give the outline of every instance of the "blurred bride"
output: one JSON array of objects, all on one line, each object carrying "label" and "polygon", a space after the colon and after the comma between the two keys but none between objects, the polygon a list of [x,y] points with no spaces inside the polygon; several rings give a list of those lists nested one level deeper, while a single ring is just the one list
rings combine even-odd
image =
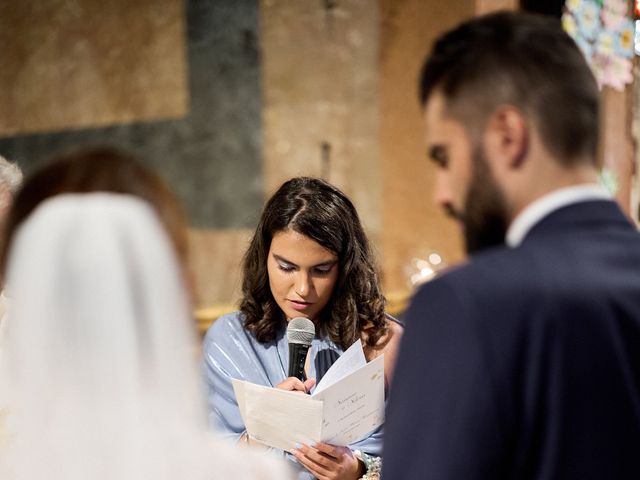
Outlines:
[{"label": "blurred bride", "polygon": [[10,480],[80,480],[269,479],[289,478],[286,471],[270,457],[212,442],[206,433],[206,422],[194,349],[195,341],[181,267],[161,222],[150,205],[134,196],[110,193],[60,194],[44,201],[13,231],[6,267],[6,279],[13,297],[0,363],[0,392],[6,401],[10,414],[0,446],[0,478]]}]

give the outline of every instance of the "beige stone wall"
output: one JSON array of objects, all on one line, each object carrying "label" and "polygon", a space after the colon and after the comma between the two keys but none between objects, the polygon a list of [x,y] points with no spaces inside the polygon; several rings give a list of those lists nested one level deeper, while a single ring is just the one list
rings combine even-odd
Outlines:
[{"label": "beige stone wall", "polygon": [[605,87],[601,95],[601,129],[600,150],[599,154],[601,165],[615,174],[618,186],[617,199],[625,212],[633,219],[637,218],[632,206],[632,189],[634,185],[635,163],[635,157],[634,153],[635,147],[632,132],[633,104],[633,85],[628,85],[625,91],[621,92]]},{"label": "beige stone wall", "polygon": [[432,200],[435,167],[425,154],[423,124],[417,96],[419,69],[436,35],[474,13],[474,0],[457,0],[444,3],[436,0],[381,0],[382,24],[380,70],[380,148],[382,161],[383,191],[383,225],[382,244],[386,291],[391,294],[408,290],[408,277],[405,271],[413,257],[425,258],[429,252],[438,252],[450,264],[458,262],[463,256],[458,226],[445,216]]},{"label": "beige stone wall", "polygon": [[240,300],[241,284],[241,265],[242,257],[247,247],[253,231],[242,229],[216,230],[191,229],[189,233],[190,261],[190,269],[193,276],[196,298],[196,305],[201,308],[219,304],[235,305]]},{"label": "beige stone wall", "polygon": [[188,109],[183,1],[179,0],[114,0],[95,2],[68,0],[22,0],[0,2],[0,56],[2,63],[0,70],[0,136],[87,127],[182,116]]},{"label": "beige stone wall", "polygon": [[[383,269],[385,290],[391,297],[409,291],[406,269],[412,257],[439,252],[450,265],[463,259],[459,228],[431,201],[435,168],[425,156],[423,124],[417,98],[417,83],[420,66],[436,35],[469,16],[502,8],[517,8],[516,0],[343,0],[339,1],[261,0],[260,48],[262,67],[263,122],[263,179],[265,199],[285,180],[296,175],[319,175],[338,185],[352,198],[379,253]],[[185,58],[184,6],[181,0],[112,0],[101,2],[63,0],[25,0],[21,2],[0,2],[0,128],[0,135],[86,127],[182,116],[187,112],[188,98]],[[231,305],[240,297],[240,264],[251,230],[192,230],[190,236],[197,306]],[[604,162],[625,174],[620,195],[623,203],[629,196],[633,146],[627,132],[631,117],[628,93],[605,92]]]},{"label": "beige stone wall", "polygon": [[282,0],[262,0],[261,5],[261,25],[265,194],[269,195],[284,181],[294,176],[309,175],[324,177],[345,191],[355,203],[370,234],[376,237],[381,227],[381,187],[378,144],[378,115],[377,92],[378,70],[378,8],[375,0],[349,0],[330,3]]},{"label": "beige stone wall", "polygon": [[477,15],[488,13],[493,11],[506,9],[507,10],[517,10],[519,7],[519,0],[475,0],[475,11]]}]

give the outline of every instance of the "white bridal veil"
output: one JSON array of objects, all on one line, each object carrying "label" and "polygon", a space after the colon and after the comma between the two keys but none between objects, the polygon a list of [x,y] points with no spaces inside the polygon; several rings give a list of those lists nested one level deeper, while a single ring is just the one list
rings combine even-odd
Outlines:
[{"label": "white bridal veil", "polygon": [[181,271],[166,234],[150,205],[128,195],[96,193],[80,195],[61,195],[42,203],[17,231],[11,249],[7,272],[7,283],[11,300],[0,368],[0,396],[8,406],[9,418],[4,440],[0,444],[0,478],[10,480],[121,480],[285,478],[286,474],[268,459],[213,442],[208,438],[197,363],[196,345]]}]

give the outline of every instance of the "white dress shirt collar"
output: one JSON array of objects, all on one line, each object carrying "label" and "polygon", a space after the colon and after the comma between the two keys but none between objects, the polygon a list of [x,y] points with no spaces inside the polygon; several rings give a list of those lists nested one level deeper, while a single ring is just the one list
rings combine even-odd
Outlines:
[{"label": "white dress shirt collar", "polygon": [[509,247],[516,247],[520,245],[533,226],[549,214],[554,211],[562,207],[572,204],[585,201],[594,200],[612,199],[612,197],[606,189],[600,185],[595,184],[585,184],[567,187],[554,191],[534,201],[519,213],[509,226],[506,236],[506,242]]}]

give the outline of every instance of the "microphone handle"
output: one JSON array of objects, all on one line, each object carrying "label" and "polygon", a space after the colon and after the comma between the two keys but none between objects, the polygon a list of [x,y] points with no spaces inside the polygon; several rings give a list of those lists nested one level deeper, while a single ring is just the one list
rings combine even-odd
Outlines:
[{"label": "microphone handle", "polygon": [[294,343],[289,343],[289,371],[288,376],[297,378],[304,382],[306,379],[306,375],[304,369],[307,353],[310,345]]}]

